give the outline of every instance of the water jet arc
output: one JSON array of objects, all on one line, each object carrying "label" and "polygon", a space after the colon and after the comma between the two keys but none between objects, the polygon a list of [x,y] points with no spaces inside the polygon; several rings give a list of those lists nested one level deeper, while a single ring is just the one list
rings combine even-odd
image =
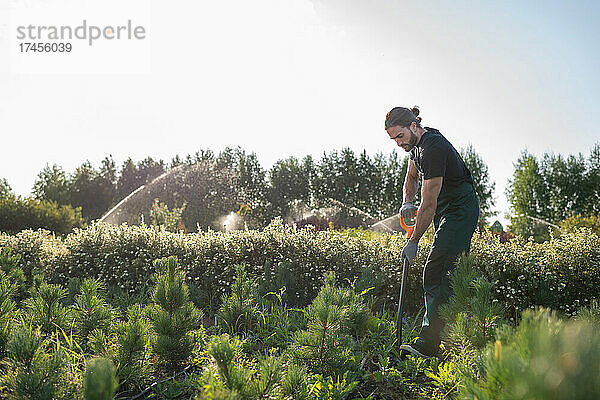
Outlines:
[{"label": "water jet arc", "polygon": [[116,215],[119,209],[125,204],[133,197],[144,189],[159,182],[163,179],[168,175],[183,168],[186,165],[179,165],[153,179],[153,180],[139,187],[133,191],[123,199],[119,202],[112,208],[103,216],[97,221],[100,223],[110,223],[110,218]]}]

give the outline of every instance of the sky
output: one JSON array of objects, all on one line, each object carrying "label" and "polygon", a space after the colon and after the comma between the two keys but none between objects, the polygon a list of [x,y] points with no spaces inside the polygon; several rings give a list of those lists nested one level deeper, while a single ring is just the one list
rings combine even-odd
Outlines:
[{"label": "sky", "polygon": [[[406,154],[389,140],[383,126],[385,115],[393,106],[420,106],[423,125],[438,128],[457,149],[470,144],[483,159],[496,186],[495,199],[502,222],[509,207],[504,193],[515,162],[524,149],[540,157],[545,152],[589,155],[589,149],[600,140],[600,133],[592,119],[600,105],[599,1],[496,1],[282,0],[165,1],[145,0],[2,0],[0,7],[0,178],[5,178],[17,194],[29,195],[37,175],[46,165],[58,164],[69,173],[88,159],[96,168],[109,153],[119,165],[129,156],[138,161],[149,156],[167,161],[203,149],[219,150],[237,146],[255,154],[266,170],[278,159],[311,155],[318,159],[323,153],[348,147],[357,152]],[[21,53],[18,26],[81,25],[83,21],[103,27],[130,22],[145,29],[142,40],[98,40],[90,46],[86,40],[64,40],[73,44],[71,53]]]}]

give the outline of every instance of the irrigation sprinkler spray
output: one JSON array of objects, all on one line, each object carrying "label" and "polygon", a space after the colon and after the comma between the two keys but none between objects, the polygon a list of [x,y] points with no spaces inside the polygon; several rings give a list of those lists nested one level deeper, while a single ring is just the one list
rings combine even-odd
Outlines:
[{"label": "irrigation sprinkler spray", "polygon": [[397,225],[398,218],[400,217],[400,214],[396,214],[383,220],[377,222],[373,224],[369,227],[369,229],[376,230],[378,230],[382,228],[387,231],[391,233],[393,233],[397,231],[398,230],[394,228],[394,225],[398,226]]},{"label": "irrigation sprinkler spray", "polygon": [[99,220],[100,223],[105,222],[110,223],[113,218],[116,220],[121,211],[126,204],[134,198],[141,192],[145,189],[147,189],[154,185],[156,185],[160,182],[164,180],[167,176],[171,175],[183,169],[185,165],[180,165],[166,172],[165,172],[148,183],[139,187],[133,191],[118,203],[112,208],[103,216]]}]

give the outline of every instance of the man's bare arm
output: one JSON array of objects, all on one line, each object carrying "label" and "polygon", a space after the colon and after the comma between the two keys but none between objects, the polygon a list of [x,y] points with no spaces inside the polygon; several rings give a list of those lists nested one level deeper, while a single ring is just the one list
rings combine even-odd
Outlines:
[{"label": "man's bare arm", "polygon": [[411,241],[418,242],[431,223],[433,219],[437,205],[437,199],[441,189],[443,180],[443,177],[435,177],[424,181],[423,182],[421,196],[422,197],[416,220],[416,225],[411,238]]},{"label": "man's bare arm", "polygon": [[418,189],[418,185],[419,175],[416,167],[413,160],[409,160],[407,171],[405,178],[403,189],[403,202],[412,202],[415,196]]}]

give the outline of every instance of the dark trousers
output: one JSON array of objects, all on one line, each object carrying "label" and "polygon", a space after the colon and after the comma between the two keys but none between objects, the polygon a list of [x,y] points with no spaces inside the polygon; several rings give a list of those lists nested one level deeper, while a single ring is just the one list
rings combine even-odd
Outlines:
[{"label": "dark trousers", "polygon": [[453,293],[450,281],[450,275],[455,268],[455,264],[462,253],[469,253],[471,238],[476,228],[479,214],[479,204],[474,191],[461,191],[440,213],[436,213],[434,220],[434,226],[436,230],[434,240],[423,271],[423,283],[425,302],[425,313],[423,318],[420,336],[420,340],[425,347],[429,349],[432,353],[436,353],[440,343],[440,333],[444,324],[439,315],[438,310],[440,306],[446,302]]}]

